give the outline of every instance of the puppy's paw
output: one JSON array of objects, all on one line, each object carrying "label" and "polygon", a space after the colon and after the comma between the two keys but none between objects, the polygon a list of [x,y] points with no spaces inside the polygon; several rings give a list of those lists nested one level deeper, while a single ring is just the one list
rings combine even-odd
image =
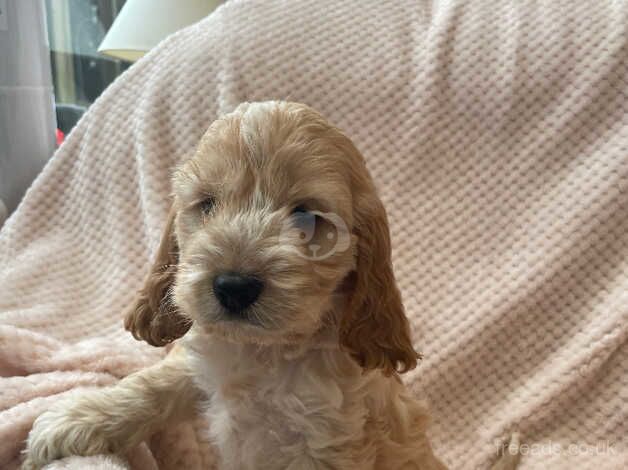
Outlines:
[{"label": "puppy's paw", "polygon": [[72,455],[78,455],[83,456],[116,452],[116,446],[107,440],[104,431],[103,417],[88,407],[82,408],[80,400],[73,403],[60,403],[52,409],[44,413],[36,419],[27,439],[25,454],[26,457],[22,466],[22,470],[36,470],[55,460]]}]

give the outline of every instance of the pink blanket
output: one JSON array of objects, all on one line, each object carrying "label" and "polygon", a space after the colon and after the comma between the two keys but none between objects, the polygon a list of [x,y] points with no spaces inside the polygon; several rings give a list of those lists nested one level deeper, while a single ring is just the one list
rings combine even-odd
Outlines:
[{"label": "pink blanket", "polygon": [[[115,82],[91,108],[41,174],[0,235],[0,469],[13,469],[33,419],[53,402],[78,389],[103,386],[158,359],[165,352],[137,342],[122,330],[121,313],[139,286],[157,242],[168,209],[169,171],[195,144],[210,122],[242,101],[287,98],[313,105],[348,133],[365,155],[390,214],[397,276],[424,362],[405,378],[411,387],[430,401],[434,420],[432,435],[437,453],[454,469],[487,468],[507,434],[518,429],[524,444],[521,469],[628,468],[628,72],[628,2],[612,1],[473,2],[456,0],[324,1],[261,1],[233,0],[200,23],[169,38]],[[212,455],[198,423],[187,423],[156,436],[125,461],[104,457],[68,459],[53,468],[212,468]]]}]

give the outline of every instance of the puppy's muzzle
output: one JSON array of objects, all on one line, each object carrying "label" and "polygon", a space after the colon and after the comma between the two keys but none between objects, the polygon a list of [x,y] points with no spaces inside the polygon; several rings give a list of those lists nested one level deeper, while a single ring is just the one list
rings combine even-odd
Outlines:
[{"label": "puppy's muzzle", "polygon": [[253,304],[258,298],[263,289],[263,282],[254,276],[232,272],[226,272],[216,276],[213,281],[213,291],[220,304],[231,314],[235,316],[242,316],[245,309]]}]

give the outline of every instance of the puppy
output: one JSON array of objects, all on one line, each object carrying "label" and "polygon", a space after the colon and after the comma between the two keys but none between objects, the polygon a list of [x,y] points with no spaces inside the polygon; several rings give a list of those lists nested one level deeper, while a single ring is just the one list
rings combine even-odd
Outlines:
[{"label": "puppy", "polygon": [[391,247],[386,215],[362,157],[349,138],[304,104],[281,102],[245,103],[210,126],[193,156],[179,167],[173,178],[174,200],[154,265],[137,300],[126,316],[126,327],[137,337],[159,347],[183,336],[163,362],[125,378],[113,387],[91,391],[70,402],[59,404],[38,418],[28,439],[24,468],[39,468],[52,460],[73,454],[124,453],[162,427],[200,411],[208,416],[208,432],[220,455],[222,470],[378,469],[445,469],[434,455],[426,434],[427,408],[404,387],[398,375],[415,367],[418,361],[391,265]]}]

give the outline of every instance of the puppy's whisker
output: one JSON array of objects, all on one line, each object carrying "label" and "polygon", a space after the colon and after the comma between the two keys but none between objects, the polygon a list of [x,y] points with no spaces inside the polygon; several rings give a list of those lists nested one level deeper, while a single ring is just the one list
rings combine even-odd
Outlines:
[{"label": "puppy's whisker", "polygon": [[255,323],[261,327],[265,329],[270,329],[278,327],[276,319],[273,316],[265,315],[258,308],[252,307],[249,312],[249,318]]},{"label": "puppy's whisker", "polygon": [[188,270],[186,271],[182,271],[180,275],[181,279],[185,282],[192,283],[190,284],[195,284],[206,280],[209,274],[205,271],[193,270]]}]

